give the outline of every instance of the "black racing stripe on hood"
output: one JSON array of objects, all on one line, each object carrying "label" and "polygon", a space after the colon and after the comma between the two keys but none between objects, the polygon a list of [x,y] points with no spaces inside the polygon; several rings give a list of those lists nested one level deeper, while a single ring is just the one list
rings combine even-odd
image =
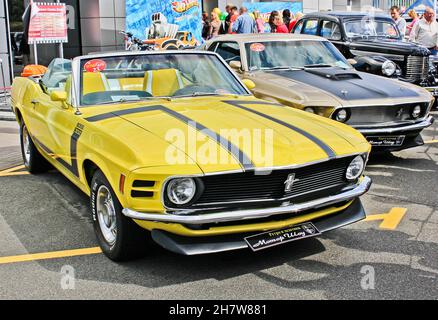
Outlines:
[{"label": "black racing stripe on hood", "polygon": [[[385,78],[365,73],[360,73],[361,79],[357,78],[353,78],[336,80],[331,78],[325,77],[321,74],[317,74],[312,72],[308,72],[304,70],[295,70],[291,71],[277,71],[273,74],[300,82],[304,83],[332,94],[341,99],[349,101],[352,100],[388,98],[403,98],[418,97],[418,94],[412,90],[401,86]],[[327,72],[327,74],[333,74],[333,72]]]},{"label": "black racing stripe on hood", "polygon": [[273,105],[283,107],[282,105],[275,104],[263,102],[251,101],[247,102],[236,100],[227,100],[223,102],[252,113],[284,126],[294,131],[295,131],[304,136],[319,146],[327,155],[331,159],[336,158],[335,152],[325,143],[315,136],[301,129],[283,121],[258,111],[243,106],[243,104],[254,104],[269,105]]},{"label": "black racing stripe on hood", "polygon": [[141,107],[114,111],[87,118],[84,119],[90,122],[95,122],[107,119],[125,115],[159,110],[183,122],[187,125],[205,134],[233,155],[233,156],[241,165],[245,171],[254,170],[255,167],[250,158],[246,154],[230,141],[221,136],[210,129],[195,121],[175,111],[160,105],[153,105],[155,106]]}]

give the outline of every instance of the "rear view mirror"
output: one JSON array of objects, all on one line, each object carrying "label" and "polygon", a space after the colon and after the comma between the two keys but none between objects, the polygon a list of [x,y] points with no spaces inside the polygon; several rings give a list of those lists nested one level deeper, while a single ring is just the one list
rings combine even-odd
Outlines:
[{"label": "rear view mirror", "polygon": [[229,64],[232,69],[234,70],[241,71],[241,68],[242,66],[240,61],[231,61]]},{"label": "rear view mirror", "polygon": [[256,86],[254,82],[252,80],[248,79],[243,79],[242,81],[246,87],[250,90],[254,89]]},{"label": "rear view mirror", "polygon": [[67,103],[66,105],[67,97],[67,92],[65,91],[52,91],[50,95],[51,100],[53,101],[57,101],[61,102],[63,107],[66,109],[68,108]]}]

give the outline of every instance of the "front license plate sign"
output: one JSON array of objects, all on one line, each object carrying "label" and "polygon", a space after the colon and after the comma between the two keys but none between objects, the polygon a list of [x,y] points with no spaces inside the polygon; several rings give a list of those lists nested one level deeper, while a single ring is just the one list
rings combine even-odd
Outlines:
[{"label": "front license plate sign", "polygon": [[322,233],[316,228],[311,222],[302,224],[289,227],[284,229],[272,231],[267,232],[247,237],[244,239],[248,245],[253,251],[257,251],[289,242],[319,235]]},{"label": "front license plate sign", "polygon": [[371,136],[367,137],[368,142],[373,146],[378,147],[395,147],[402,146],[405,139],[405,135],[401,135],[399,136],[386,136],[382,137],[376,136]]}]

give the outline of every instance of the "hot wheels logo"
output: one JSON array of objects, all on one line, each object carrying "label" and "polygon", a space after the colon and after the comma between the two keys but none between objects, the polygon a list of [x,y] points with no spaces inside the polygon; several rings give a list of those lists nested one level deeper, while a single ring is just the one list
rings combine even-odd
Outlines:
[{"label": "hot wheels logo", "polygon": [[178,13],[184,13],[195,7],[199,7],[199,3],[198,0],[182,0],[180,1],[176,1],[172,2],[172,10]]}]

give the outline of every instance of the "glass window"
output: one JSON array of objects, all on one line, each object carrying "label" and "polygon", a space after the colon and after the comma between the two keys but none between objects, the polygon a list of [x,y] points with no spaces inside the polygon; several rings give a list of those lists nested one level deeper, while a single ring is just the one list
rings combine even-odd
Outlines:
[{"label": "glass window", "polygon": [[249,43],[245,44],[246,48],[249,70],[256,70],[283,69],[301,69],[309,67],[315,67],[319,66],[326,67],[352,68],[347,61],[331,42],[327,41],[299,40],[294,41],[277,41],[253,43]]},{"label": "glass window", "polygon": [[318,20],[307,20],[304,25],[303,32],[304,34],[313,35],[317,35],[318,27]]},{"label": "glass window", "polygon": [[344,26],[347,37],[352,38],[356,38],[379,37],[386,38],[401,39],[401,36],[396,25],[392,22],[388,20],[379,20],[370,18],[368,19],[357,19],[348,21],[344,23]]},{"label": "glass window", "polygon": [[302,30],[303,26],[304,20],[299,20],[297,23],[296,27],[295,25],[294,33],[296,34],[300,34]]},{"label": "glass window", "polygon": [[80,87],[81,105],[93,105],[130,102],[161,97],[170,97],[174,98],[209,95],[246,95],[247,92],[230,71],[216,56],[208,54],[186,53],[158,54],[149,54],[109,57],[105,57],[81,60],[81,72]]},{"label": "glass window", "polygon": [[71,61],[66,59],[56,58],[50,64],[47,71],[41,80],[45,90],[50,94],[52,91],[59,90],[64,90],[66,85],[67,80],[71,74],[72,68]]},{"label": "glass window", "polygon": [[235,42],[220,42],[217,47],[216,52],[217,53],[228,63],[232,61],[241,61],[239,45]]},{"label": "glass window", "polygon": [[330,21],[323,21],[321,32],[321,36],[327,39],[332,40],[341,40],[341,36],[340,27],[338,23]]}]

